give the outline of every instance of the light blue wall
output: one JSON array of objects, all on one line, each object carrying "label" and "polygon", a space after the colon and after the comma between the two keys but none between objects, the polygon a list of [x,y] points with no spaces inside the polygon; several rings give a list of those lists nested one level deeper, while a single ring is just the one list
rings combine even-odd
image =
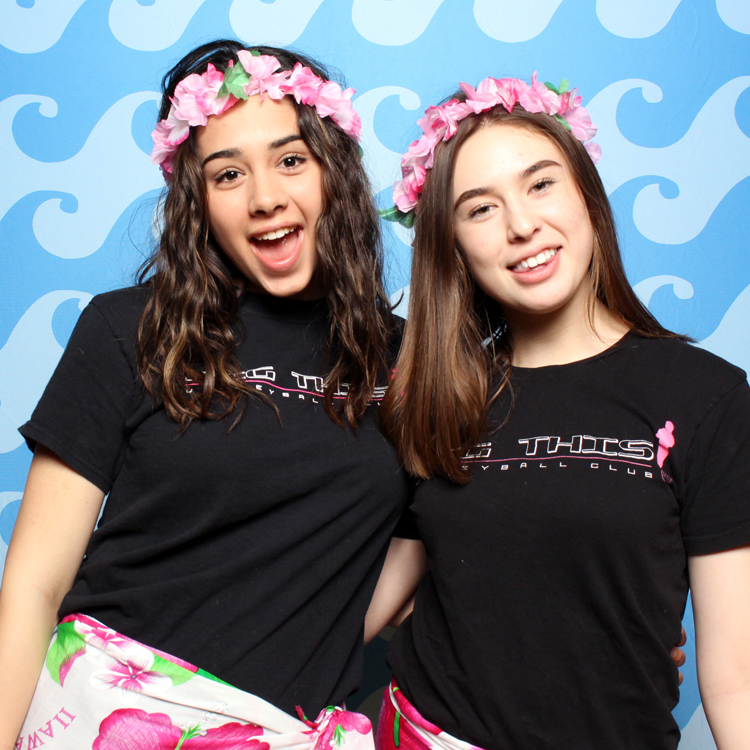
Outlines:
[{"label": "light blue wall", "polygon": [[[187,50],[218,35],[298,48],[345,72],[364,122],[364,146],[381,204],[390,205],[390,184],[398,173],[398,156],[416,135],[415,120],[422,110],[452,91],[460,79],[475,84],[486,75],[528,77],[537,69],[542,80],[568,79],[579,89],[596,124],[604,155],[599,166],[616,211],[631,282],[665,326],[694,335],[705,347],[750,370],[750,231],[747,220],[750,189],[750,4],[745,0],[229,0],[0,0],[0,388],[0,567],[16,512],[30,456],[15,429],[28,418],[81,310],[93,294],[128,283],[150,236],[151,214],[162,180],[148,158],[160,76]],[[689,660],[677,718],[685,733],[681,750],[706,750],[712,747],[701,718],[693,663]],[[408,284],[408,236],[389,227],[388,291],[394,292]]]}]

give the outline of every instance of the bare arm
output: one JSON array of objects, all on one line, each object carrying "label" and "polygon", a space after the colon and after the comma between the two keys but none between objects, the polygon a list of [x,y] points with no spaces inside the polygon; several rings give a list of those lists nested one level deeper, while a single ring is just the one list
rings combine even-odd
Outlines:
[{"label": "bare arm", "polygon": [[374,638],[386,624],[397,624],[409,614],[413,605],[413,595],[427,568],[427,558],[423,544],[417,540],[392,538],[384,565],[365,619],[365,643]]},{"label": "bare arm", "polygon": [[0,696],[0,750],[12,750],[29,706],[45,657],[61,601],[71,586],[84,555],[104,497],[103,492],[70,468],[41,444],[35,451],[20,510],[8,551],[0,594]]},{"label": "bare arm", "polygon": [[690,557],[689,566],[696,633],[696,643],[699,686],[706,715],[719,750],[750,750],[750,618],[750,545],[724,552]]}]

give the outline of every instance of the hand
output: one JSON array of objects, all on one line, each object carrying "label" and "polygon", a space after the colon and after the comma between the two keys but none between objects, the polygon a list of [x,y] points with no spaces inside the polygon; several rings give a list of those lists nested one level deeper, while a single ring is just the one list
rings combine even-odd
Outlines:
[{"label": "hand", "polygon": [[[681,629],[681,638],[678,644],[672,648],[670,654],[676,665],[679,667],[683,666],[686,660],[685,652],[680,647],[685,645],[686,641],[686,632],[683,626]],[[681,685],[683,681],[683,676],[682,672],[678,670],[678,684]]]}]

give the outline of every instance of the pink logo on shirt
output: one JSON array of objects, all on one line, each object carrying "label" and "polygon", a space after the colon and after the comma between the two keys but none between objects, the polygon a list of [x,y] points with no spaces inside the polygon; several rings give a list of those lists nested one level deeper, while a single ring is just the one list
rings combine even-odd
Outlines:
[{"label": "pink logo on shirt", "polygon": [[673,433],[674,429],[674,425],[671,421],[667,420],[664,427],[659,429],[655,434],[659,442],[659,446],[657,452],[657,465],[662,468],[665,461],[669,454],[669,449],[675,445],[675,439]]}]

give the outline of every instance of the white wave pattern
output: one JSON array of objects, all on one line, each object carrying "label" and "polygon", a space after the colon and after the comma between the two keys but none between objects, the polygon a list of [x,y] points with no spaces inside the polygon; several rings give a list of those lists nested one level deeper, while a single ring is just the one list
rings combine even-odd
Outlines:
[{"label": "white wave pattern", "polygon": [[112,227],[122,213],[134,200],[148,191],[159,188],[163,184],[159,170],[152,165],[148,156],[134,142],[131,131],[132,114],[142,103],[160,98],[155,92],[146,91],[131,94],[116,102],[99,120],[80,151],[70,159],[49,163],[33,159],[20,150],[13,139],[12,130],[13,119],[21,107],[34,103],[39,104],[39,114],[49,118],[57,115],[57,104],[53,99],[36,95],[15,95],[0,102],[0,174],[4,174],[3,189],[0,193],[0,219],[21,198],[36,191],[57,191],[73,195],[78,200],[78,208],[73,214],[62,211],[60,198],[48,199],[38,207],[33,220],[34,233],[42,247],[53,255],[68,259],[87,257],[100,248]]},{"label": "white wave pattern", "polygon": [[700,342],[700,346],[704,348],[742,368],[745,372],[750,373],[750,286],[743,290],[728,309],[716,330],[708,337]]},{"label": "white wave pattern", "polygon": [[711,96],[698,114],[685,136],[675,143],[661,148],[650,148],[637,145],[626,139],[618,129],[616,121],[617,107],[622,97],[630,90],[640,88],[645,100],[652,103],[662,100],[662,90],[652,82],[638,79],[621,80],[605,88],[586,105],[599,129],[596,140],[602,146],[603,156],[599,164],[599,171],[609,194],[631,179],[653,175],[673,181],[680,188],[677,198],[664,198],[657,184],[650,184],[639,192],[634,202],[633,219],[639,231],[653,242],[672,245],[688,242],[701,233],[715,209],[731,189],[750,174],[750,140],[738,126],[734,112],[737,99],[750,85],[750,76],[741,76],[726,83]]},{"label": "white wave pattern", "polygon": [[648,307],[654,293],[660,288],[664,286],[671,285],[675,296],[682,300],[691,298],[694,294],[694,289],[691,283],[682,278],[670,275],[659,275],[642,280],[633,287],[636,294],[644,305]]},{"label": "white wave pattern", "polygon": [[270,4],[257,0],[234,0],[229,10],[229,21],[236,35],[249,45],[266,44],[278,46],[285,46],[293,43],[301,36],[315,12],[324,0],[276,0]]},{"label": "white wave pattern", "polygon": [[700,704],[687,724],[682,731],[678,750],[716,750],[716,745],[707,720],[702,704]]},{"label": "white wave pattern", "polygon": [[0,0],[0,17],[3,21],[0,25],[0,45],[14,52],[25,54],[30,54],[44,51],[54,46],[61,37],[72,18],[86,0],[36,0],[31,8],[20,7],[15,0]]},{"label": "white wave pattern", "polygon": [[661,31],[670,21],[681,0],[596,0],[596,13],[602,25],[613,34],[625,38],[638,39],[650,37]]},{"label": "white wave pattern", "polygon": [[373,43],[385,46],[401,46],[413,42],[424,33],[438,8],[443,4],[444,0],[354,0],[352,8],[352,20],[355,27],[362,37]]},{"label": "white wave pattern", "polygon": [[158,51],[170,47],[180,39],[188,24],[205,0],[157,0],[151,5],[143,6],[136,0],[113,0],[109,13],[109,26],[116,39],[125,46],[140,51]]},{"label": "white wave pattern", "polygon": [[545,30],[563,0],[526,0],[522,3],[515,0],[475,0],[473,11],[478,26],[486,34],[492,38],[505,43],[514,43],[527,41],[536,37]]},{"label": "white wave pattern", "polygon": [[362,147],[365,154],[365,163],[375,195],[400,177],[400,161],[401,155],[385,147],[378,138],[374,126],[375,113],[380,103],[390,96],[399,96],[399,102],[404,109],[413,111],[418,109],[421,103],[419,95],[406,88],[395,86],[384,86],[369,90],[356,98],[355,105],[362,121]]},{"label": "white wave pattern", "polygon": [[750,34],[750,4],[745,0],[717,0],[716,4],[718,13],[721,19],[727,26],[736,31],[745,34]]},{"label": "white wave pattern", "polygon": [[16,429],[28,420],[55,368],[64,350],[57,341],[52,328],[52,318],[59,305],[71,299],[79,300],[78,307],[82,310],[91,299],[91,295],[81,291],[59,290],[47,294],[36,301],[24,314],[18,322],[0,352],[0,453],[11,452],[24,441]]}]

